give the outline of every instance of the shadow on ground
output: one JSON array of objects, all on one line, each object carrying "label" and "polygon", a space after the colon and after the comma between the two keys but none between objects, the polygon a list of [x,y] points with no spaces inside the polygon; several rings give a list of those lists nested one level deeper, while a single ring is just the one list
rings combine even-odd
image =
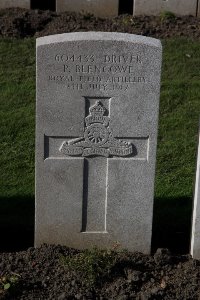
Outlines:
[{"label": "shadow on ground", "polygon": [[0,198],[0,252],[9,252],[16,251],[25,250],[30,247],[33,247],[34,243],[34,197],[30,197],[14,196],[15,197]]},{"label": "shadow on ground", "polygon": [[152,253],[154,253],[157,248],[168,248],[172,253],[177,254],[188,254],[190,249],[190,239],[191,225],[192,203],[192,198],[181,197],[183,198],[156,198],[154,205],[153,231],[152,236]]},{"label": "shadow on ground", "polygon": [[[191,222],[192,200],[191,198],[155,198],[153,227],[152,244],[152,253],[154,253],[157,248],[168,248],[172,253],[183,254],[189,253]],[[1,235],[0,242],[0,251],[8,252],[24,250],[34,245],[34,197],[25,197],[18,196],[10,198],[0,198],[0,231]]]}]

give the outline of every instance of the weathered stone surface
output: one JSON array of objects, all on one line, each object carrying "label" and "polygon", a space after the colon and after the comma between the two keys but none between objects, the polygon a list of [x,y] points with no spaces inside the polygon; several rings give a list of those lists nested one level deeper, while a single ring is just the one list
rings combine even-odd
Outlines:
[{"label": "weathered stone surface", "polygon": [[178,15],[191,15],[195,16],[196,15],[197,5],[197,0],[152,0],[135,0],[134,3],[134,15],[159,15],[161,12],[168,11],[172,12]]},{"label": "weathered stone surface", "polygon": [[100,17],[110,17],[117,16],[118,12],[119,0],[108,0],[110,1],[104,0],[57,0],[56,5],[56,12],[71,11],[87,13],[90,13]]},{"label": "weathered stone surface", "polygon": [[0,9],[13,7],[17,7],[30,9],[30,0],[0,0]]},{"label": "weathered stone surface", "polygon": [[38,246],[43,243],[51,243],[62,244],[78,248],[85,248],[94,246],[103,247],[113,247],[114,243],[119,243],[120,247],[135,251],[150,252],[152,225],[154,184],[160,81],[161,57],[161,45],[159,40],[134,35],[117,33],[102,33],[88,32],[86,33],[71,33],[45,37],[37,39],[37,82],[36,169],[36,210],[35,245]]},{"label": "weathered stone surface", "polygon": [[200,123],[199,126],[199,141],[197,159],[196,175],[195,190],[194,195],[193,214],[192,230],[191,239],[191,255],[196,259],[200,259]]}]

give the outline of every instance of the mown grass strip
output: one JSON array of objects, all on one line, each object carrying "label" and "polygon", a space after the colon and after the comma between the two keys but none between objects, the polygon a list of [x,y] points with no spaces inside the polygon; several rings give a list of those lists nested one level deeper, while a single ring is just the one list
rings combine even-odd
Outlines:
[{"label": "mown grass strip", "polygon": [[[192,197],[194,182],[194,178],[196,159],[198,120],[200,112],[200,68],[199,41],[190,41],[185,39],[163,40],[164,51],[163,60],[161,94],[157,161],[155,195],[157,197]],[[0,196],[5,197],[34,195],[34,154],[35,98],[35,39],[16,40],[8,39],[0,39],[0,93],[1,97],[0,106],[1,129],[0,136],[0,161],[1,169]]]}]

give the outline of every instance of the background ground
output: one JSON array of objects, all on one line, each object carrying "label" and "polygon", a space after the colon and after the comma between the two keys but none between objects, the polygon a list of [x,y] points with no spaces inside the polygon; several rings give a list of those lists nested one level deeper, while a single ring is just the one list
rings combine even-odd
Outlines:
[{"label": "background ground", "polygon": [[[87,14],[65,14],[57,15],[51,12],[31,11],[19,9],[0,10],[0,98],[0,163],[1,167],[0,186],[0,228],[1,234],[0,251],[9,251],[24,250],[33,245],[34,219],[34,141],[35,107],[35,37],[50,34],[75,31],[114,31],[134,33],[161,38],[163,46],[163,59],[157,160],[152,250],[153,254],[158,247],[167,247],[174,253],[189,253],[190,227],[195,171],[199,115],[200,111],[200,20],[193,17],[178,18],[171,14],[165,13],[159,17],[143,17],[121,16],[111,19],[99,19]],[[120,254],[116,261],[107,251],[103,256],[113,263],[106,274],[101,273],[105,266],[100,264],[101,283],[95,278],[94,286],[87,287],[88,275],[81,270],[76,271],[77,264],[73,259],[71,264],[74,269],[74,273],[60,263],[60,255],[78,253],[62,247],[44,247],[40,249],[30,248],[27,252],[0,254],[0,288],[3,298],[7,294],[9,299],[53,299],[113,299],[134,299],[198,299],[200,274],[199,263],[191,260],[186,256],[171,257],[168,253],[160,254],[154,257],[135,254]],[[100,256],[99,261],[105,262],[100,253],[86,253],[80,262],[81,266],[85,259],[90,261],[88,274],[98,273],[92,263]],[[3,290],[6,284],[11,284],[6,294]]]},{"label": "background ground", "polygon": [[176,17],[173,13],[167,12],[163,12],[160,16],[156,17],[145,16],[143,17],[134,17],[130,15],[123,15],[110,19],[104,19],[95,17],[88,13],[69,13],[67,12],[60,14],[48,11],[30,10],[15,8],[0,10],[0,34],[4,37],[21,37],[42,36],[59,33],[81,31],[97,31],[124,32],[138,34],[160,38],[165,38],[182,36],[196,39],[200,37],[200,19],[192,16]]}]

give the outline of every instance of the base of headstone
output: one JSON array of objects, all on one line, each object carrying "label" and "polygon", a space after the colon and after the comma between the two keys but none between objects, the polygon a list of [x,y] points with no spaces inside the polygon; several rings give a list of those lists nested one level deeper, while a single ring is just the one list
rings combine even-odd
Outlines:
[{"label": "base of headstone", "polygon": [[133,13],[136,17],[136,15],[158,15],[161,13],[167,12],[171,12],[177,15],[191,15],[196,16],[197,6],[197,0],[166,0],[168,1],[160,0],[134,0],[134,11]]},{"label": "base of headstone", "polygon": [[30,0],[0,0],[0,9],[9,8],[16,7],[30,9]]},{"label": "base of headstone", "polygon": [[102,17],[113,17],[118,15],[119,0],[108,0],[110,1],[104,0],[89,0],[91,1],[85,0],[57,0],[56,7],[56,11],[59,12],[69,11],[82,13],[86,15],[89,14],[94,14],[95,16]]}]

